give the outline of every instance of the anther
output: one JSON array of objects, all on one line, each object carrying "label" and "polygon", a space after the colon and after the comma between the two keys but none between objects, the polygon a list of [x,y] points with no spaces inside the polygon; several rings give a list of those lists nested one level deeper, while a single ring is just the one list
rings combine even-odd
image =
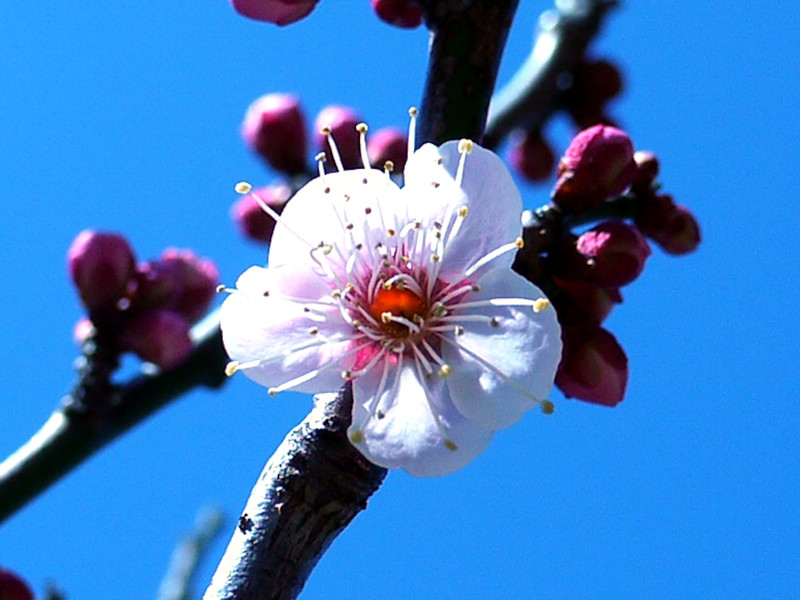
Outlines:
[{"label": "anther", "polygon": [[499,327],[500,323],[498,319],[494,317],[492,317],[489,322],[490,326],[495,328],[498,327]]},{"label": "anther", "polygon": [[548,415],[553,414],[555,407],[551,401],[547,400],[543,400],[540,405],[541,413]]},{"label": "anther", "polygon": [[308,329],[308,333],[313,336],[319,334],[319,328],[315,326],[313,326]]},{"label": "anther", "polygon": [[442,377],[446,377],[452,373],[452,369],[449,365],[445,364],[443,365],[442,365],[439,371],[439,375]]},{"label": "anther", "polygon": [[240,194],[245,194],[249,193],[252,189],[252,185],[247,182],[243,181],[239,182],[235,185],[235,191]]},{"label": "anther", "polygon": [[344,379],[348,379],[352,377],[352,371],[348,370],[343,370],[341,373],[341,377]]},{"label": "anther", "polygon": [[381,322],[384,324],[388,324],[392,322],[392,314],[390,311],[386,311],[381,314]]},{"label": "anther", "polygon": [[394,161],[388,160],[384,162],[384,170],[390,173],[394,172],[395,166]]},{"label": "anther", "polygon": [[457,215],[461,218],[465,218],[467,217],[469,213],[469,208],[465,205],[461,205],[457,210]]},{"label": "anther", "polygon": [[362,122],[357,124],[355,128],[358,133],[362,134],[366,134],[368,130],[368,125]]},{"label": "anther", "polygon": [[227,291],[227,287],[223,284],[219,284],[215,289],[216,294],[217,293],[221,293],[225,291]]},{"label": "anther", "polygon": [[268,395],[272,397],[274,397],[277,395],[278,391],[276,388],[273,387],[268,389]]},{"label": "anther", "polygon": [[460,336],[464,334],[465,332],[465,330],[463,326],[455,326],[454,331],[455,335]]},{"label": "anther", "polygon": [[446,439],[445,438],[444,443],[447,449],[451,451],[455,451],[459,448],[458,447],[452,440]]},{"label": "anther", "polygon": [[535,300],[533,306],[533,312],[538,313],[549,307],[550,303],[548,299],[542,297]]},{"label": "anther", "polygon": [[327,161],[327,156],[325,152],[320,152],[316,154],[314,158],[315,162],[321,162],[323,163]]},{"label": "anther", "polygon": [[524,242],[522,238],[521,237],[517,237],[514,243],[514,246],[515,244],[516,248],[521,249],[524,247]]},{"label": "anther", "polygon": [[226,376],[230,377],[236,373],[240,364],[238,361],[230,361],[225,367],[225,372]]},{"label": "anther", "polygon": [[461,153],[468,154],[472,152],[474,148],[474,141],[467,139],[460,139],[458,145],[458,151]]},{"label": "anther", "polygon": [[364,433],[360,430],[353,430],[349,436],[351,442],[355,444],[361,444],[364,440]]}]

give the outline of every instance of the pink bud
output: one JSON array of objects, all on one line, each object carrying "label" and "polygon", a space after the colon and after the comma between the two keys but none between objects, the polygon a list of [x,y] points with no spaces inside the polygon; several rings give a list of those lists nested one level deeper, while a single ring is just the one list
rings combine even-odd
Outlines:
[{"label": "pink bud", "polygon": [[253,19],[272,23],[283,26],[297,21],[308,15],[314,8],[319,0],[231,0],[232,7],[242,15]]},{"label": "pink bud", "polygon": [[332,105],[323,109],[318,115],[315,121],[315,127],[316,145],[318,149],[326,153],[329,161],[333,161],[333,155],[325,135],[321,133],[323,128],[329,128],[338,148],[344,168],[351,169],[361,166],[360,143],[360,136],[355,127],[363,121],[354,110],[344,106]]},{"label": "pink bud", "polygon": [[615,305],[620,304],[623,300],[619,288],[603,288],[588,282],[580,280],[572,280],[554,279],[557,286],[566,295],[569,306],[566,301],[559,301],[557,307],[560,322],[564,325],[582,324],[588,322],[596,324],[602,323],[611,312]]},{"label": "pink bud", "polygon": [[556,158],[550,146],[538,132],[529,132],[519,137],[512,142],[509,159],[512,166],[524,177],[530,181],[537,182],[545,180],[551,176],[554,169]]},{"label": "pink bud", "polygon": [[198,257],[191,250],[180,250],[171,248],[164,251],[161,258],[161,262],[174,263],[180,267],[183,279],[181,291],[174,308],[191,322],[195,322],[205,313],[214,297],[219,278],[219,273],[215,264],[210,260]]},{"label": "pink bud", "polygon": [[414,28],[419,26],[422,22],[423,13],[422,8],[418,3],[412,0],[371,0],[372,7],[378,17],[390,24],[404,28]]},{"label": "pink bud", "polygon": [[636,279],[643,269],[645,262],[651,251],[646,240],[637,229],[621,221],[605,221],[578,237],[577,244],[578,252],[588,259],[590,266],[586,279],[599,286],[616,288],[627,284]]},{"label": "pink bud", "polygon": [[305,122],[298,98],[293,95],[276,93],[262,96],[250,105],[241,128],[241,134],[247,146],[259,154],[276,170],[292,175],[305,171],[307,147]]},{"label": "pink bud", "polygon": [[16,574],[0,567],[0,600],[34,600],[33,594],[30,588],[25,581]]},{"label": "pink bud", "polygon": [[599,326],[565,327],[562,333],[564,344],[563,356],[555,380],[556,384],[567,397],[574,397],[585,401],[608,406],[615,406],[623,399],[628,377],[628,362],[625,353],[613,335]]},{"label": "pink bud", "polygon": [[135,260],[132,249],[125,238],[117,234],[96,232],[91,230],[85,230],[79,234],[73,242],[68,252],[68,269],[70,277],[77,288],[83,304],[90,309],[113,308],[117,301],[124,296],[129,281],[134,274]]},{"label": "pink bud", "polygon": [[254,241],[269,243],[276,224],[275,220],[264,211],[253,196],[257,196],[278,213],[281,213],[291,195],[291,189],[284,185],[274,185],[255,189],[249,194],[241,196],[232,206],[230,211],[231,217],[244,235]]},{"label": "pink bud", "polygon": [[604,125],[596,125],[577,134],[570,144],[559,164],[558,172],[559,178],[553,193],[553,200],[565,213],[580,214],[598,206],[610,197],[622,193],[631,185],[636,174],[636,167],[633,157],[633,146],[627,134],[616,128]]},{"label": "pink bud", "polygon": [[373,165],[377,168],[382,168],[388,160],[394,164],[393,173],[402,173],[404,169],[408,153],[408,144],[406,134],[402,130],[395,128],[383,128],[368,137],[368,154]]},{"label": "pink bud", "polygon": [[182,266],[177,261],[168,261],[159,260],[145,262],[137,266],[135,284],[131,286],[129,295],[133,309],[154,308],[175,308],[183,292],[184,282],[184,275]]},{"label": "pink bud", "polygon": [[128,351],[132,351],[143,360],[153,363],[164,369],[170,369],[181,363],[188,357],[192,350],[192,344],[189,334],[189,323],[183,315],[169,310],[155,310],[144,312],[125,323],[119,339],[120,349]]},{"label": "pink bud", "polygon": [[647,197],[642,199],[634,220],[643,233],[659,244],[665,252],[675,255],[680,255],[692,252],[698,247],[701,240],[701,236],[699,224],[691,212],[684,207],[675,204],[669,195]]},{"label": "pink bud", "polygon": [[572,102],[580,102],[585,105],[600,107],[621,93],[624,86],[622,76],[617,66],[609,61],[601,59],[593,61],[587,61],[579,64],[573,72],[574,82],[573,87],[570,91],[573,95]]}]

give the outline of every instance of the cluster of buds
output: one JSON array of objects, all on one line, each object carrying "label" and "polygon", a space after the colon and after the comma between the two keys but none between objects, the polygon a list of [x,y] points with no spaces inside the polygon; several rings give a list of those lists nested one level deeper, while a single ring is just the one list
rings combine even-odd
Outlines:
[{"label": "cluster of buds", "polygon": [[0,599],[5,600],[33,600],[34,596],[28,584],[20,577],[16,573],[6,570],[0,565]]},{"label": "cluster of buds", "polygon": [[[319,0],[231,0],[232,7],[242,15],[252,19],[272,23],[283,26],[296,22],[306,17],[313,11]],[[423,13],[421,5],[414,0],[371,0],[372,7],[376,15],[384,21],[392,25],[403,28],[414,28],[420,25],[422,21]]]},{"label": "cluster of buds", "polygon": [[[551,299],[556,307],[562,327],[564,353],[555,382],[566,395],[599,404],[614,406],[622,400],[628,379],[627,359],[621,345],[602,325],[614,306],[622,301],[620,288],[632,282],[641,274],[651,250],[646,237],[654,240],[668,253],[681,254],[694,250],[701,240],[696,219],[684,208],[676,206],[668,196],[657,195],[658,162],[653,154],[641,152],[635,153],[630,138],[622,131],[611,126],[597,125],[578,133],[558,164],[558,180],[552,193],[551,217],[557,214],[559,233],[548,240],[544,264],[533,268],[522,260],[517,263],[518,270],[540,285],[543,278],[553,283]],[[570,228],[592,222],[597,224],[579,234],[573,233]],[[541,228],[543,224],[531,213],[532,225]]]},{"label": "cluster of buds", "polygon": [[[292,194],[315,174],[315,169],[309,166],[309,146],[314,150],[314,156],[324,153],[346,169],[358,168],[362,165],[361,137],[362,119],[356,111],[346,106],[332,105],[323,109],[315,118],[313,139],[308,141],[306,121],[298,98],[290,94],[273,93],[258,98],[247,110],[241,130],[244,143],[273,169],[285,177],[285,181],[256,189],[252,194],[240,197],[231,209],[231,216],[241,232],[250,240],[269,243],[276,221],[262,209],[260,201],[279,214]],[[366,148],[371,164],[388,167],[394,174],[402,173],[405,166],[408,145],[406,133],[398,128],[389,127],[377,131],[370,136]],[[336,149],[330,147],[330,137],[336,138]]]},{"label": "cluster of buds", "polygon": [[85,230],[77,236],[68,251],[68,271],[83,304],[88,310],[88,317],[81,319],[75,326],[75,340],[82,346],[101,337],[104,344],[113,344],[115,353],[132,352],[144,360],[167,370],[179,364],[191,353],[190,326],[206,312],[213,298],[218,280],[218,270],[210,260],[204,259],[187,250],[167,249],[158,260],[138,263],[129,242],[122,235]]}]

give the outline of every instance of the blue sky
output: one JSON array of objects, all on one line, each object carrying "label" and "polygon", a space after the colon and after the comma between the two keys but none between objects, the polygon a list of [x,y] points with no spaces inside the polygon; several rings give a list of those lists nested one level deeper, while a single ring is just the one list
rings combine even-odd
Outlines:
[{"label": "blue sky", "polygon": [[[657,251],[608,323],[631,359],[631,377],[626,402],[612,410],[554,397],[558,413],[549,419],[533,413],[498,438],[469,468],[443,479],[424,480],[393,472],[366,510],[321,559],[302,598],[530,598],[787,598],[800,588],[798,340],[798,175],[799,142],[796,7],[793,2],[681,4],[627,2],[608,22],[595,51],[620,63],[629,85],[612,110],[640,147],[660,154],[664,187],[699,216],[705,240],[698,253],[678,260]],[[146,3],[123,0],[99,8],[47,0],[31,5],[8,3],[0,9],[4,30],[0,40],[0,273],[5,283],[0,324],[0,454],[7,455],[34,432],[74,381],[71,327],[81,312],[65,273],[65,253],[73,237],[85,227],[125,232],[142,258],[154,257],[166,246],[189,247],[216,260],[228,284],[250,264],[264,263],[264,251],[238,237],[227,215],[236,180],[269,183],[273,178],[239,141],[238,128],[248,102],[265,92],[299,92],[310,120],[326,103],[350,104],[374,127],[405,125],[407,106],[418,103],[425,69],[426,33],[393,29],[376,20],[366,2],[324,0],[309,19],[283,30],[237,17],[225,1]],[[230,530],[263,464],[286,433],[309,411],[310,397],[288,394],[272,398],[244,378],[234,378],[221,393],[196,392],[177,402],[91,460],[0,527],[0,564],[23,573],[37,590],[53,580],[73,598],[146,598],[154,595],[173,545],[207,503],[224,508]],[[500,76],[505,81],[529,51],[535,18],[547,4],[523,0]],[[207,582],[227,541],[227,531],[213,548],[199,579]],[[522,185],[528,207],[546,202],[548,188]],[[565,124],[556,122],[550,133],[562,149],[567,143]]]}]

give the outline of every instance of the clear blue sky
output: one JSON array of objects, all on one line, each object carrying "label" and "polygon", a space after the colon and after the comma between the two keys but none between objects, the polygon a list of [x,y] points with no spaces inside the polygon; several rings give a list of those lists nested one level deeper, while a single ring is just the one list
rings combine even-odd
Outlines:
[{"label": "clear blue sky", "polygon": [[[704,242],[698,253],[680,260],[655,251],[642,278],[624,291],[625,301],[608,324],[627,350],[632,370],[626,402],[612,410],[559,398],[553,418],[531,413],[465,470],[443,479],[423,480],[392,472],[366,512],[336,541],[310,578],[303,598],[461,599],[466,598],[789,598],[800,590],[800,405],[798,401],[798,157],[800,153],[797,7],[794,2],[665,3],[628,1],[609,21],[596,49],[622,64],[629,86],[611,112],[628,128],[639,148],[658,151],[665,188],[694,210],[703,224]],[[407,106],[418,103],[425,66],[426,33],[396,30],[377,21],[365,0],[324,0],[310,18],[285,30],[236,17],[225,0],[85,4],[49,1],[4,4],[0,12],[0,275],[5,283],[0,324],[0,453],[7,455],[36,430],[73,382],[71,327],[81,312],[65,273],[64,255],[73,237],[84,227],[123,231],[145,259],[169,245],[189,247],[216,260],[228,284],[250,264],[264,263],[264,251],[238,237],[227,215],[236,180],[269,183],[273,177],[242,147],[237,130],[247,104],[263,92],[299,92],[310,119],[327,103],[351,104],[374,127],[405,124]],[[242,376],[218,393],[192,393],[78,469],[0,528],[0,564],[23,573],[39,591],[51,579],[74,598],[152,598],[177,538],[192,525],[196,510],[211,502],[227,511],[229,531],[267,457],[310,407],[310,398],[288,394],[272,398]],[[523,0],[501,75],[506,80],[530,48],[534,18],[547,4]],[[207,582],[225,545],[226,530],[200,574]],[[529,207],[545,202],[548,188],[522,187]],[[566,127],[557,125],[551,134],[564,148]]]}]

